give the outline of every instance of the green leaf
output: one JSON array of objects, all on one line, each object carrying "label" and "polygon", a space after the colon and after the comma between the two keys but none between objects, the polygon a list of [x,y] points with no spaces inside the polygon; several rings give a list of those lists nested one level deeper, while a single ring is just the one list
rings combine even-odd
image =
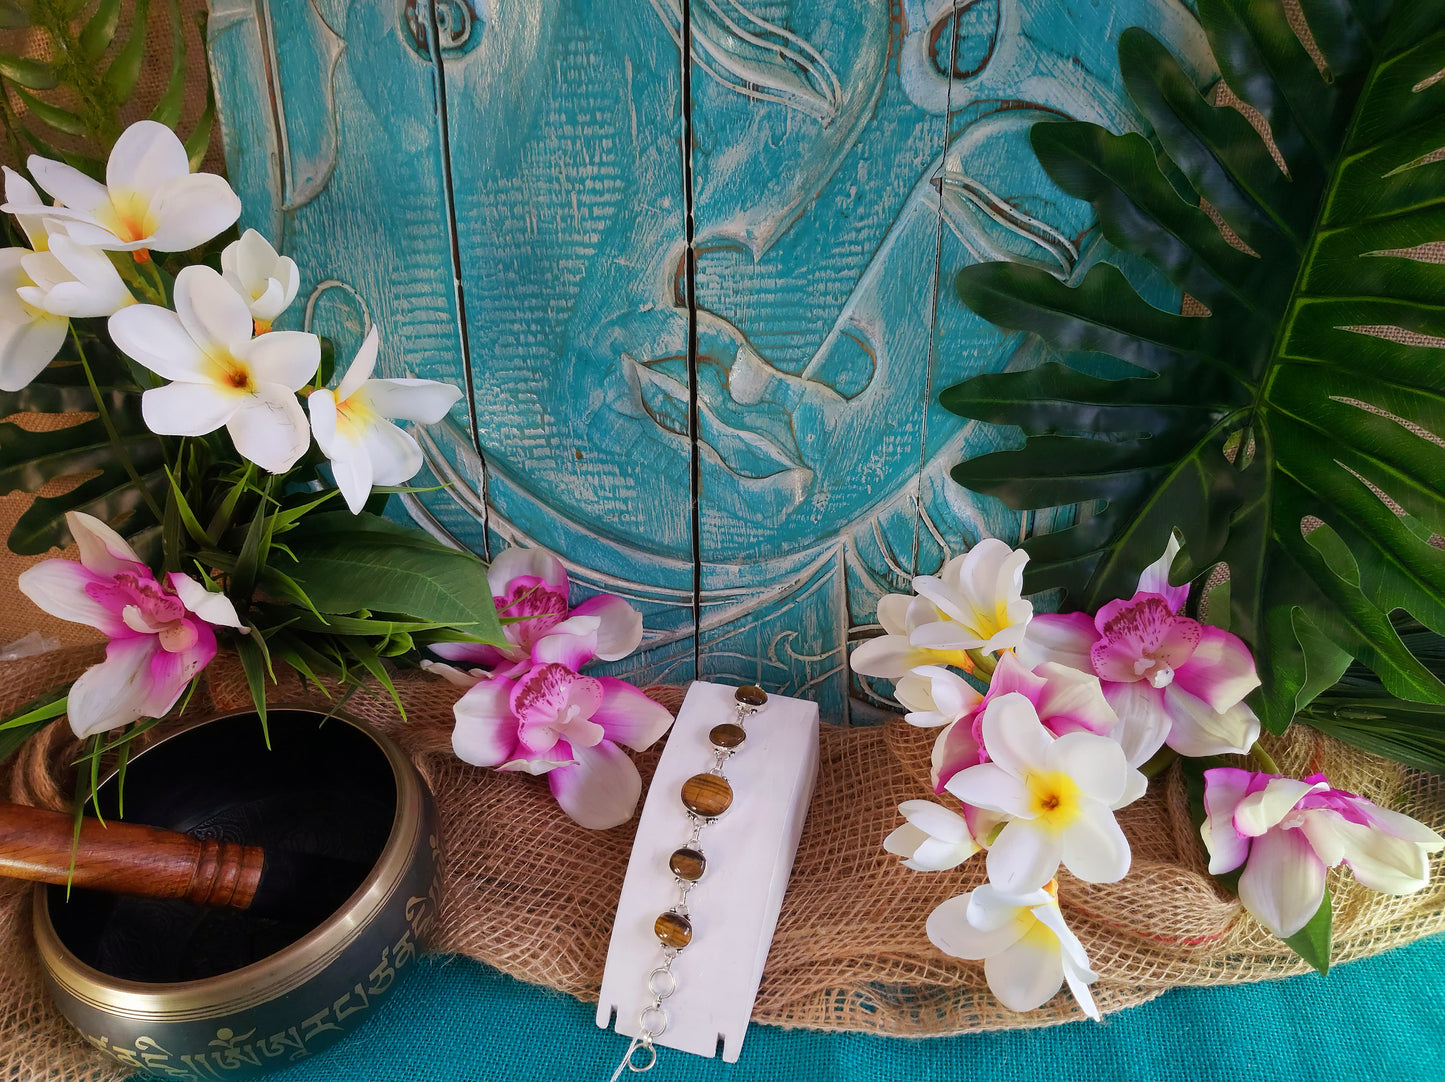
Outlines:
[{"label": "green leaf", "polygon": [[1328,974],[1331,951],[1332,915],[1332,899],[1330,891],[1326,886],[1320,907],[1306,925],[1298,932],[1283,940],[1290,948],[1321,974]]},{"label": "green leaf", "polygon": [[48,722],[65,714],[65,705],[72,687],[67,683],[59,688],[54,688],[24,705],[0,723],[0,731],[7,731]]},{"label": "green leaf", "polygon": [[276,680],[266,640],[259,630],[252,625],[248,633],[236,637],[236,645],[254,707],[261,721],[266,747],[270,749],[266,686],[268,682],[275,684]]},{"label": "green leaf", "polygon": [[[1445,239],[1445,162],[1423,160],[1445,143],[1445,81],[1429,82],[1445,65],[1445,5],[1388,0],[1307,0],[1302,9],[1330,63],[1323,76],[1295,36],[1281,0],[1199,0],[1199,17],[1230,90],[1260,111],[1289,170],[1282,173],[1264,140],[1238,111],[1209,104],[1165,47],[1142,29],[1126,30],[1118,47],[1125,86],[1152,133],[1116,135],[1082,122],[1040,122],[1030,134],[1040,165],[1064,192],[1092,203],[1104,237],[1206,305],[1206,316],[1187,317],[1153,308],[1111,265],[1096,265],[1072,288],[1035,267],[998,262],[963,268],[957,286],[964,303],[1002,327],[1037,334],[1050,356],[1029,370],[976,377],[942,392],[941,404],[962,416],[1021,429],[1023,448],[980,456],[954,468],[954,479],[1020,510],[1104,502],[1070,529],[1028,540],[1027,589],[1064,588],[1069,606],[1087,610],[1132,593],[1140,570],[1159,556],[1172,529],[1184,536],[1186,579],[1224,563],[1230,572],[1228,628],[1251,645],[1263,684],[1252,701],[1268,729],[1278,732],[1354,658],[1369,666],[1389,693],[1412,702],[1445,704],[1445,682],[1400,640],[1389,614],[1402,611],[1445,632],[1445,551],[1429,546],[1429,532],[1445,533],[1445,348],[1445,265],[1415,260],[1408,250]],[[1351,328],[1384,326],[1428,336],[1424,343],[1393,342]],[[1250,251],[1231,244],[1197,203],[1205,199]],[[1112,378],[1101,378],[1100,353],[1116,359]]]},{"label": "green leaf", "polygon": [[248,528],[232,574],[232,592],[239,598],[249,600],[253,592],[259,575],[266,561],[271,533],[270,497],[271,479],[269,474],[263,486],[262,498]]},{"label": "green leaf", "polygon": [[177,0],[167,0],[167,5],[171,35],[171,71],[166,88],[153,110],[149,119],[173,129],[179,121],[185,97],[185,45],[182,19]]},{"label": "green leaf", "polygon": [[423,623],[455,626],[493,643],[504,641],[489,590],[485,565],[473,555],[443,546],[418,529],[409,528],[369,514],[352,515],[344,511],[307,516],[287,536],[298,563],[287,571],[321,613],[350,614],[361,610],[401,614]]},{"label": "green leaf", "polygon": [[179,519],[192,539],[199,545],[214,545],[215,541],[201,526],[173,474],[167,466],[165,472],[176,506]]},{"label": "green leaf", "polygon": [[387,690],[394,702],[402,719],[406,719],[405,708],[384,664],[366,640],[358,638],[347,639],[345,645],[361,665]]},{"label": "green leaf", "polygon": [[0,54],[0,75],[19,86],[34,90],[47,90],[55,88],[58,84],[58,78],[53,64],[41,60]]},{"label": "green leaf", "polygon": [[107,89],[121,102],[128,102],[134,90],[144,61],[147,32],[149,0],[137,0],[131,19],[129,32],[123,44],[105,71],[104,82]]},{"label": "green leaf", "polygon": [[114,39],[121,12],[121,0],[101,0],[93,14],[82,29],[79,40],[82,52],[92,61],[98,60]]},{"label": "green leaf", "polygon": [[[68,546],[73,541],[64,515],[71,510],[87,513],[108,523],[130,542],[145,559],[137,536],[157,524],[142,493],[132,482],[124,470],[112,462],[101,474],[60,495],[36,498],[19,518],[8,537],[7,543],[12,552],[22,555],[33,555]],[[158,470],[141,475],[144,487],[156,501],[164,501],[167,481],[163,472]]]},{"label": "green leaf", "polygon": [[88,126],[82,118],[70,110],[49,103],[17,86],[15,92],[17,97],[25,106],[29,113],[58,131],[73,136],[84,137],[89,134]]}]

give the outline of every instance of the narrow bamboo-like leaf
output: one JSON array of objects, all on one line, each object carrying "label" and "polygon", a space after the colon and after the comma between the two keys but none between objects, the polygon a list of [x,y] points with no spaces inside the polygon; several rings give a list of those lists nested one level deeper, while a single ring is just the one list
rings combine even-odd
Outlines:
[{"label": "narrow bamboo-like leaf", "polygon": [[387,691],[393,700],[402,719],[407,719],[404,706],[385,665],[365,639],[354,638],[346,641],[347,647],[356,659]]},{"label": "narrow bamboo-like leaf", "polygon": [[177,0],[167,0],[171,42],[171,72],[165,91],[150,114],[150,119],[174,129],[180,118],[185,96],[185,45],[182,19]]},{"label": "narrow bamboo-like leaf", "polygon": [[202,528],[173,474],[167,466],[165,470],[171,492],[175,499],[180,522],[184,525],[186,531],[197,545],[214,545],[215,541],[207,531]]},{"label": "narrow bamboo-like leaf", "polygon": [[129,32],[123,44],[105,71],[104,82],[108,90],[121,102],[129,101],[133,93],[143,65],[147,34],[149,0],[136,0]]},{"label": "narrow bamboo-like leaf", "polygon": [[28,113],[58,131],[68,135],[83,137],[89,134],[88,126],[82,118],[70,110],[54,105],[19,87],[15,87],[14,91],[17,97],[25,106]]},{"label": "narrow bamboo-like leaf", "polygon": [[95,11],[82,29],[79,40],[82,52],[92,61],[98,60],[114,39],[121,12],[121,0],[101,0]]},{"label": "narrow bamboo-like leaf", "polygon": [[235,597],[249,599],[253,592],[268,549],[271,526],[269,499],[271,480],[268,474],[263,491],[263,496],[248,528],[232,574],[232,589]]},{"label": "narrow bamboo-like leaf", "polygon": [[47,90],[55,88],[58,84],[58,78],[54,66],[48,62],[38,59],[0,54],[0,75],[18,86],[34,90]]},{"label": "narrow bamboo-like leaf", "polygon": [[266,747],[270,748],[266,684],[276,682],[265,640],[260,631],[252,626],[249,634],[239,636],[235,642],[253,704],[261,723]]},{"label": "narrow bamboo-like leaf", "polygon": [[63,715],[66,711],[70,684],[67,683],[48,692],[24,705],[0,721],[0,731],[8,730],[47,722]]}]

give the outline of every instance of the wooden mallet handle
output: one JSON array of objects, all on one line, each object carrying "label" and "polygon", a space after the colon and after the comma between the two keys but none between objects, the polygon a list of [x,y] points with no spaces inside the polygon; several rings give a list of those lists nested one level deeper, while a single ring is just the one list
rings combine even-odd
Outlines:
[{"label": "wooden mallet handle", "polygon": [[255,896],[263,871],[264,851],[259,847],[206,839],[144,825],[84,818],[72,867],[73,818],[68,814],[17,804],[0,804],[0,875],[62,885],[66,883],[107,892],[162,898],[184,898],[201,905],[247,909]]}]

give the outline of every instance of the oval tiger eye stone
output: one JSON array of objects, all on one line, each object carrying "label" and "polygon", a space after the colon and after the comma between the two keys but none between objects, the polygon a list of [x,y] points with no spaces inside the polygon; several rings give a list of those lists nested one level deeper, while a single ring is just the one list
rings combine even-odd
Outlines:
[{"label": "oval tiger eye stone", "polygon": [[700,879],[705,870],[706,861],[702,852],[688,848],[680,848],[673,853],[669,860],[669,868],[674,875],[683,880],[690,882],[695,882]]},{"label": "oval tiger eye stone", "polygon": [[729,750],[734,749],[742,745],[746,738],[746,731],[740,726],[733,723],[718,724],[711,729],[709,736],[710,741],[715,747]]},{"label": "oval tiger eye stone", "polygon": [[688,919],[677,913],[669,911],[658,916],[654,924],[655,935],[663,945],[680,950],[689,945],[692,935],[692,927]]},{"label": "oval tiger eye stone", "polygon": [[704,773],[695,775],[687,780],[681,788],[681,798],[684,805],[689,811],[704,818],[714,818],[724,813],[731,805],[733,798],[733,792],[728,782],[718,775]]},{"label": "oval tiger eye stone", "polygon": [[759,687],[752,685],[738,687],[735,693],[735,699],[746,706],[761,707],[767,702],[768,697],[765,691]]}]

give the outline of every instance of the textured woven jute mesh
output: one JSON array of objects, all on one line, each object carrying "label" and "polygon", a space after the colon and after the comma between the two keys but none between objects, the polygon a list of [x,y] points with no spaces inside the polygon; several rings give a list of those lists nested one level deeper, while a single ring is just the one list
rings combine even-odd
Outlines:
[{"label": "textured woven jute mesh", "polygon": [[[1081,1015],[1067,994],[1026,1016],[1007,1011],[988,993],[980,965],[951,959],[929,945],[923,923],[935,905],[982,882],[982,858],[948,873],[912,873],[882,850],[883,837],[897,825],[900,801],[929,797],[928,758],[932,734],[896,721],[877,728],[824,727],[819,781],[754,1012],[757,1022],[914,1036],[1045,1025]],[[561,812],[542,779],[477,769],[455,759],[449,745],[456,688],[423,673],[404,673],[397,681],[408,712],[404,721],[383,692],[355,694],[345,707],[394,736],[412,756],[437,796],[446,858],[443,908],[431,949],[470,956],[526,981],[595,1000],[635,824],[600,833],[580,829]],[[1104,1012],[1143,1002],[1171,987],[1253,981],[1303,972],[1306,966],[1217,889],[1207,875],[1177,769],[1155,781],[1146,797],[1119,814],[1134,851],[1131,872],[1120,884],[1091,886],[1060,875],[1060,902],[1101,976],[1094,993]],[[0,881],[0,1077],[100,1080],[120,1078],[123,1072],[79,1041],[46,1000],[30,934],[30,887]],[[1445,829],[1445,788],[1439,778],[1404,769],[1298,727],[1269,745],[1285,771],[1325,771],[1336,784]],[[1439,870],[1429,890],[1400,899],[1362,889],[1343,872],[1333,873],[1336,960],[1359,958],[1445,928],[1445,877]],[[66,806],[76,745],[63,721],[31,740],[0,777],[13,800],[57,808]],[[0,665],[0,711],[79,673],[100,654],[90,646]],[[238,665],[224,656],[214,663],[191,711],[244,709],[249,701]],[[274,700],[329,708],[328,699],[287,680]],[[649,693],[674,710],[681,702],[681,689],[655,687]],[[656,763],[654,752],[636,757],[646,780]]]}]

